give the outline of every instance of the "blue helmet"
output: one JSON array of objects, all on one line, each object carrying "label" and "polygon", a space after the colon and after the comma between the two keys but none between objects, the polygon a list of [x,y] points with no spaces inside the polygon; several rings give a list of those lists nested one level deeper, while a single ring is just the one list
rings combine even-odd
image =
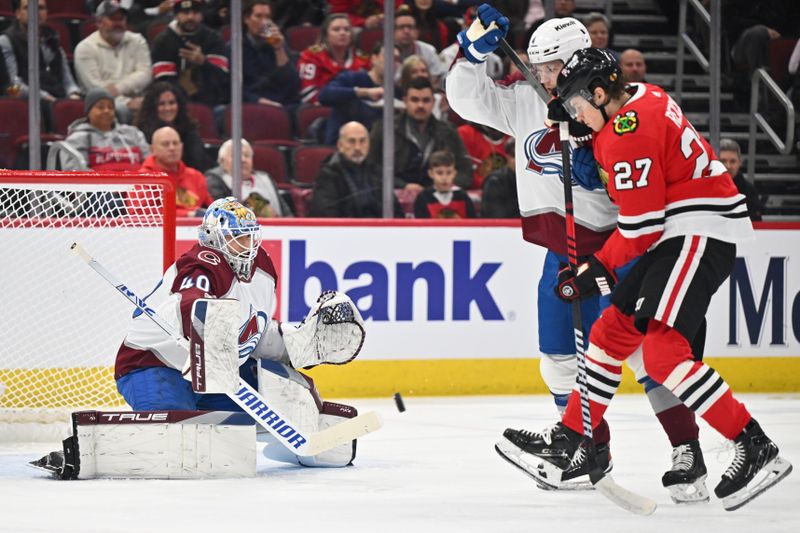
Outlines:
[{"label": "blue helmet", "polygon": [[214,201],[208,208],[198,229],[199,239],[200,244],[219,251],[226,257],[231,267],[240,278],[247,278],[251,275],[252,266],[261,242],[261,229],[253,211],[231,196]]}]

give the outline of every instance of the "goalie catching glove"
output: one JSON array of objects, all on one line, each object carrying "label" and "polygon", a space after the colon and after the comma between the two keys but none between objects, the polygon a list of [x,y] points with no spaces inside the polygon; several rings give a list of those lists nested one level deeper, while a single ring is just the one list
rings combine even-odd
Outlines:
[{"label": "goalie catching glove", "polygon": [[322,364],[345,364],[354,359],[360,351],[365,337],[364,321],[355,305],[347,295],[334,291],[325,291],[319,297],[304,320],[296,327],[281,323],[283,339],[292,367],[297,369],[310,367]]},{"label": "goalie catching glove", "polygon": [[616,283],[616,276],[607,269],[593,254],[587,261],[578,266],[578,275],[574,275],[570,266],[566,266],[559,271],[556,292],[559,298],[568,302],[588,297],[598,292],[604,296],[610,294]]},{"label": "goalie catching glove", "polygon": [[499,41],[506,36],[509,28],[509,20],[493,7],[487,4],[482,4],[478,9],[478,15],[469,28],[458,33],[457,38],[465,57],[472,63],[483,63],[486,59],[499,45]]}]

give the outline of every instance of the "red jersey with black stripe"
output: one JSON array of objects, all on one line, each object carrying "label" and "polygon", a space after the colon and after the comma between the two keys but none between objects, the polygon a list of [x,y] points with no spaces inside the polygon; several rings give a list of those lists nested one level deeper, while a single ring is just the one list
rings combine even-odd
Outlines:
[{"label": "red jersey with black stripe", "polygon": [[[144,300],[165,320],[185,336],[190,332],[192,304],[199,298],[213,297],[237,299],[240,305],[240,357],[246,357],[255,349],[264,333],[269,322],[275,298],[277,275],[271,259],[263,249],[259,249],[250,278],[245,281],[237,277],[221,252],[201,245],[197,244],[169,267],[153,291]],[[137,310],[134,314],[116,358],[115,380],[134,370],[150,367],[165,367],[181,369],[188,353],[181,348],[144,314]]]},{"label": "red jersey with black stripe", "polygon": [[298,60],[297,68],[301,82],[300,95],[303,103],[317,103],[319,91],[329,83],[339,72],[346,71],[370,70],[370,65],[369,57],[353,48],[348,51],[343,63],[337,62],[330,54],[327,48],[319,45],[315,45],[303,51]]},{"label": "red jersey with black stripe", "polygon": [[731,178],[709,144],[690,124],[677,104],[662,88],[651,84],[633,83],[626,88],[630,98],[594,137],[594,153],[610,198],[619,208],[617,228],[596,256],[608,269],[616,268],[641,255],[663,240],[682,235],[701,235],[733,243],[752,239],[753,231],[747,210],[745,197],[739,193]]}]

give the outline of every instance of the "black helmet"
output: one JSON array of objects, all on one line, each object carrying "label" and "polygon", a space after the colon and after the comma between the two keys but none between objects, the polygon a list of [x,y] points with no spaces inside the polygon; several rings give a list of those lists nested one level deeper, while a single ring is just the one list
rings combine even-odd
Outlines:
[{"label": "black helmet", "polygon": [[602,87],[607,93],[613,83],[621,78],[622,74],[617,62],[609,52],[603,49],[593,48],[579,49],[571,56],[562,69],[557,79],[557,93],[564,103],[567,110],[571,112],[568,105],[569,98],[582,93],[590,103],[594,105],[592,96],[593,90],[597,87]]}]

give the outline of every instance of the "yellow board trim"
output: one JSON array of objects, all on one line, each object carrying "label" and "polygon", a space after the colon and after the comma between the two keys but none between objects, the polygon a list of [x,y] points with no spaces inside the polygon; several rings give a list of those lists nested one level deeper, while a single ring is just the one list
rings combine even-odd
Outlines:
[{"label": "yellow board trim", "polygon": [[[428,396],[461,395],[544,394],[549,392],[539,374],[539,359],[463,359],[355,361],[343,367],[323,365],[309,371],[323,397],[385,397],[397,392],[409,395]],[[726,357],[706,359],[729,384],[734,392],[800,392],[800,357],[768,357],[736,358]],[[627,366],[623,366],[623,379],[619,391],[623,393],[641,393],[642,389]]]},{"label": "yellow board trim", "polygon": [[[547,389],[539,374],[538,359],[442,359],[418,360],[355,361],[345,366],[322,365],[308,371],[324,398],[385,397],[397,392],[407,395],[422,396],[527,394],[548,394]],[[0,399],[0,409],[117,406],[126,405],[115,389],[112,367],[93,367],[89,368],[26,369],[0,369],[0,382],[4,391]],[[769,357],[735,358],[707,358],[707,363],[716,369],[736,393],[800,392],[800,357]],[[643,390],[625,365],[620,393],[637,393]]]}]

